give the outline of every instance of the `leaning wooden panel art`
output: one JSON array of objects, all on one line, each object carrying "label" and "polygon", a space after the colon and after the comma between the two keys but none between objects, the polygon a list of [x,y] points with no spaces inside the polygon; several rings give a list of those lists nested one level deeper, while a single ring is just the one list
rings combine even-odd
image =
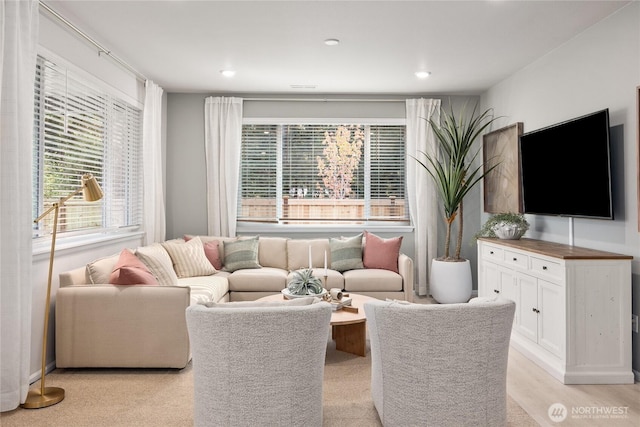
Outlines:
[{"label": "leaning wooden panel art", "polygon": [[518,140],[523,131],[523,122],[518,122],[508,126],[491,132],[483,136],[483,159],[485,165],[493,165],[497,163],[497,166],[484,177],[484,211],[490,213],[512,212],[517,213],[522,213],[521,180],[520,173]]}]

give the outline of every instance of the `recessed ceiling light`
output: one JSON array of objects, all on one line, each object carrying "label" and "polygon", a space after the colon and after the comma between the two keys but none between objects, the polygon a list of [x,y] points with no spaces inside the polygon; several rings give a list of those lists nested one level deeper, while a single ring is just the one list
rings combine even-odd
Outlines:
[{"label": "recessed ceiling light", "polygon": [[224,76],[229,78],[234,76],[237,73],[233,70],[221,70],[220,73]]},{"label": "recessed ceiling light", "polygon": [[431,74],[431,72],[427,71],[419,71],[414,74],[419,78],[422,79],[428,78]]},{"label": "recessed ceiling light", "polygon": [[324,39],[324,44],[328,46],[334,46],[339,44],[340,42],[340,40],[334,38],[330,38],[325,40]]}]

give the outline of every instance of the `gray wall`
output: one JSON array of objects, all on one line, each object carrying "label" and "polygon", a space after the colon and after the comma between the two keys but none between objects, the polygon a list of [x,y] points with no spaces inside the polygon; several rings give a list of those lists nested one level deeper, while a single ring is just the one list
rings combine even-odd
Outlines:
[{"label": "gray wall", "polygon": [[[633,313],[640,314],[640,235],[638,231],[638,190],[637,143],[638,121],[635,91],[640,82],[640,3],[634,2],[618,12],[595,25],[557,49],[493,87],[482,96],[483,105],[494,107],[496,115],[506,116],[502,126],[519,121],[524,123],[524,132],[530,131],[605,108],[610,109],[614,210],[615,221],[580,219],[574,221],[575,245],[635,256],[633,264]],[[530,237],[568,244],[568,219],[564,218],[531,215],[527,217],[531,224]],[[637,333],[633,333],[634,369],[640,371],[640,341]]]},{"label": "gray wall", "polygon": [[[204,101],[209,94],[168,93],[167,98],[167,151],[166,172],[167,214],[167,238],[179,237],[185,234],[207,234],[206,192],[204,149]],[[376,118],[406,118],[404,97],[396,96],[397,102],[328,102],[244,101],[243,114],[245,118],[318,118],[341,119]],[[321,228],[315,227],[298,228],[268,227],[250,229],[239,227],[238,233],[281,236],[301,238],[349,235],[362,231],[362,227]],[[465,236],[462,255],[471,260],[475,284],[476,270],[476,249],[473,236],[480,227],[480,186],[465,199]],[[383,237],[403,236],[402,251],[413,258],[415,242],[412,229],[407,227],[395,229],[386,227],[379,229],[367,228]],[[478,97],[451,96],[441,97],[443,107],[448,108],[451,102],[456,111],[466,104],[472,105],[479,101]],[[439,247],[443,249],[444,235],[444,220],[439,218]],[[359,95],[348,98],[364,98]],[[243,95],[245,99],[253,96]],[[420,263],[425,260],[413,260]]]}]

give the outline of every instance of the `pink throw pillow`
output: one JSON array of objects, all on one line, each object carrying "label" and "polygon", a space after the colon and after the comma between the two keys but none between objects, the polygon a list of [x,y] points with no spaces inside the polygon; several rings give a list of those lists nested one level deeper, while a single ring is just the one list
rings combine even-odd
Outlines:
[{"label": "pink throw pillow", "polygon": [[123,249],[118,259],[110,276],[109,283],[117,285],[136,285],[140,284],[145,285],[159,285],[158,281],[145,264],[136,257],[135,254],[127,249]]},{"label": "pink throw pillow", "polygon": [[363,263],[365,268],[374,269],[383,269],[392,271],[398,273],[398,258],[400,253],[400,249],[402,241],[402,236],[386,239],[381,238],[369,232],[365,231],[365,240],[363,254]]},{"label": "pink throw pillow", "polygon": [[[222,259],[221,258],[219,248],[219,240],[211,240],[213,241],[203,242],[203,246],[205,255],[213,267],[217,270],[221,270],[223,267]],[[186,235],[185,234],[184,240],[188,242],[192,238]]]}]

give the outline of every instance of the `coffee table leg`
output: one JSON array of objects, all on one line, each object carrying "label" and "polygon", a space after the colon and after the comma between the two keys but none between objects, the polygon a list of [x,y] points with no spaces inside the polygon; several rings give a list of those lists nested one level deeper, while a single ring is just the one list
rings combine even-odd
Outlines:
[{"label": "coffee table leg", "polygon": [[336,349],[338,350],[365,357],[366,353],[366,323],[363,322],[344,325],[334,325],[332,331],[332,336],[336,344]]}]

